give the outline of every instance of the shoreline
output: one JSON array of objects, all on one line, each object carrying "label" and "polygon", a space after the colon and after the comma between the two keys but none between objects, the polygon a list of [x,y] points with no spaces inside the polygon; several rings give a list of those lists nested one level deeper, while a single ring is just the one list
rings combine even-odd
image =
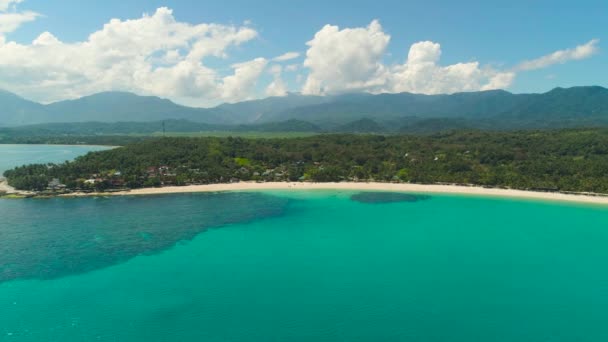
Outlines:
[{"label": "shoreline", "polygon": [[123,147],[123,146],[106,145],[102,145],[80,144],[46,144],[38,143],[34,144],[22,143],[21,144],[15,143],[0,143],[0,146],[49,146],[70,147],[101,147],[111,149]]},{"label": "shoreline", "polygon": [[330,190],[363,191],[410,192],[424,194],[450,194],[521,199],[541,200],[580,203],[608,205],[608,195],[596,194],[571,194],[552,192],[537,192],[533,191],[479,187],[475,186],[451,185],[432,185],[401,183],[377,183],[373,182],[365,183],[361,182],[319,183],[287,182],[268,182],[264,183],[250,182],[239,182],[241,183],[198,185],[178,187],[145,188],[126,191],[107,193],[76,193],[63,195],[59,197],[88,197],[111,196],[134,196],[215,192],[244,191],[279,190],[295,191],[304,190]]},{"label": "shoreline", "polygon": [[15,189],[8,185],[8,183],[5,178],[1,177],[0,178],[0,193],[4,193],[7,195],[9,195],[17,193],[17,192]]}]

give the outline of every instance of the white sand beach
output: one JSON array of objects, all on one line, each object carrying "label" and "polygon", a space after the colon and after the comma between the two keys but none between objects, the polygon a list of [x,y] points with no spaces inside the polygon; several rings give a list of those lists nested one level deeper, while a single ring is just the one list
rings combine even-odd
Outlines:
[{"label": "white sand beach", "polygon": [[9,186],[6,180],[0,180],[0,193],[4,193],[9,194],[15,193],[15,189]]},{"label": "white sand beach", "polygon": [[546,192],[538,192],[517,190],[486,188],[471,186],[443,185],[435,185],[380,183],[358,183],[353,182],[327,183],[271,182],[264,183],[248,182],[240,182],[242,183],[201,185],[178,187],[146,188],[114,193],[90,194],[72,194],[66,196],[117,196],[150,195],[210,192],[239,191],[274,190],[296,191],[301,190],[341,190],[410,192],[424,194],[434,193],[439,194],[454,194],[480,196],[501,197],[556,201],[561,201],[608,205],[608,197],[597,194],[569,194]]}]

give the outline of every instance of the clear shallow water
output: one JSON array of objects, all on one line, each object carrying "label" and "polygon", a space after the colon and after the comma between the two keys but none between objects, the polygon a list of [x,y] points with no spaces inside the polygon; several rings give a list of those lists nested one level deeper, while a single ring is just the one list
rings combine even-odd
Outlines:
[{"label": "clear shallow water", "polygon": [[[21,269],[22,278],[6,277],[0,284],[0,341],[431,341],[604,341],[608,339],[608,247],[608,212],[607,208],[484,198],[434,196],[418,201],[375,203],[350,200],[351,193],[320,192],[189,195],[111,199],[0,200],[0,226],[0,261],[12,260],[12,270]],[[46,270],[64,270],[50,277],[38,274]]]},{"label": "clear shallow water", "polygon": [[4,145],[0,144],[0,178],[6,170],[26,164],[43,163],[58,163],[73,159],[92,151],[106,150],[109,147],[97,146],[69,146],[47,145]]},{"label": "clear shallow water", "polygon": [[0,202],[0,215],[5,221],[0,232],[0,239],[3,246],[0,256],[0,283],[17,279],[51,279],[88,272],[121,263],[139,255],[153,254],[171,247],[181,241],[190,240],[201,232],[233,223],[246,222],[265,217],[279,215],[284,211],[287,199],[252,193],[227,193],[223,194],[204,194],[126,198],[87,198],[66,200],[57,198],[53,199],[26,201],[17,200]]},{"label": "clear shallow water", "polygon": [[[405,196],[324,191],[290,193],[281,192],[178,195],[145,197],[30,200],[0,200],[0,341],[457,341],[608,341],[608,272],[608,208],[538,202],[446,196]],[[0,145],[0,171],[25,163],[60,162],[99,148],[63,146]]]}]

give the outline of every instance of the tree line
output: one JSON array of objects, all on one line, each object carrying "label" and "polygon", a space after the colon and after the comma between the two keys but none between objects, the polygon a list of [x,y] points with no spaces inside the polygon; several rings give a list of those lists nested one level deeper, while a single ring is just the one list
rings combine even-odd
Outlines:
[{"label": "tree line", "polygon": [[206,184],[242,181],[311,181],[315,182],[360,181],[473,184],[481,186],[536,190],[608,193],[608,131],[600,129],[523,132],[455,132],[425,136],[394,136],[341,134],[285,139],[202,138],[161,138],[136,141],[114,150],[94,152],[62,164],[31,165],[19,167],[4,173],[16,189],[41,191],[48,188],[48,183],[56,178],[70,190],[102,190],[171,185]]}]

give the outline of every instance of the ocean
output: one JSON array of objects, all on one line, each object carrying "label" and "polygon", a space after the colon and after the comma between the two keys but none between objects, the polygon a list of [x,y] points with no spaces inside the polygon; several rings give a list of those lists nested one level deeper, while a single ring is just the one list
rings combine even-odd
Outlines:
[{"label": "ocean", "polygon": [[344,191],[264,191],[106,198],[0,200],[0,341],[461,341],[608,341],[608,272],[608,207],[563,203],[445,195],[394,194]]},{"label": "ocean", "polygon": [[0,178],[3,172],[9,169],[26,164],[55,163],[60,163],[71,160],[88,152],[95,151],[105,150],[109,148],[104,146],[88,146],[84,145],[80,146],[48,145],[8,145],[0,144]]}]

